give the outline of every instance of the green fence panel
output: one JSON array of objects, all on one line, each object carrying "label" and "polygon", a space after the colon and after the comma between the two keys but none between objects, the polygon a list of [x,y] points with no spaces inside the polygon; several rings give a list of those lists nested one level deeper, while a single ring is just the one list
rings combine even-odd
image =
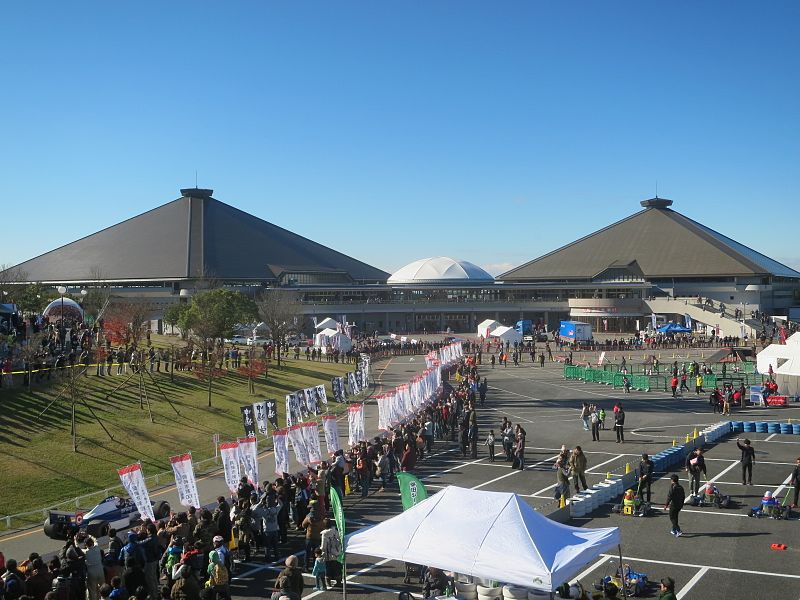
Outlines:
[{"label": "green fence panel", "polygon": [[713,388],[717,386],[717,379],[718,381],[717,375],[713,374],[703,375],[703,384],[704,388]]},{"label": "green fence panel", "polygon": [[643,391],[650,391],[650,377],[645,375],[634,375],[629,378],[631,383],[631,387],[638,390]]}]

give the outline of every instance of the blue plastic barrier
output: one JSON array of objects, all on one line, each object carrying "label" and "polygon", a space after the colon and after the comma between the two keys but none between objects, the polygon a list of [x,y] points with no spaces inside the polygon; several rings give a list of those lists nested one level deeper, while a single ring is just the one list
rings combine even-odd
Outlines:
[{"label": "blue plastic barrier", "polygon": [[744,426],[743,431],[746,432],[755,432],[756,430],[756,426],[755,422],[744,422]]},{"label": "blue plastic barrier", "polygon": [[792,424],[792,433],[795,435],[800,435],[800,424]]},{"label": "blue plastic barrier", "polygon": [[756,422],[756,432],[759,433],[768,433],[768,424],[765,422]]},{"label": "blue plastic barrier", "polygon": [[735,421],[737,422],[732,422],[732,429],[734,433],[739,433],[744,432],[744,423],[739,421]]},{"label": "blue plastic barrier", "polygon": [[793,429],[791,424],[782,424],[784,423],[780,424],[780,433],[783,434],[791,434],[793,433]]}]

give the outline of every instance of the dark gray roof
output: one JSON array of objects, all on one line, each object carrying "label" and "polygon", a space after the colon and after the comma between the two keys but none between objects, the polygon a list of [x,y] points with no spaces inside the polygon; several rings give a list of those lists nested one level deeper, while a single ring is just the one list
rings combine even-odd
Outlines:
[{"label": "dark gray roof", "polygon": [[340,273],[355,281],[370,282],[386,282],[388,273],[221,202],[211,197],[212,190],[184,189],[181,198],[17,265],[18,269],[25,272],[29,281],[54,282],[88,281],[99,267],[104,279],[114,281],[137,281],[190,279],[208,276],[224,281],[273,281],[283,272]]},{"label": "dark gray roof", "polygon": [[660,198],[641,202],[645,209],[574,242],[498,276],[499,281],[569,280],[574,279],[590,280],[613,265],[627,264],[635,261],[645,278],[717,277],[734,276],[747,277],[772,275],[781,277],[800,278],[800,273],[721,234],[669,208],[671,202]]}]

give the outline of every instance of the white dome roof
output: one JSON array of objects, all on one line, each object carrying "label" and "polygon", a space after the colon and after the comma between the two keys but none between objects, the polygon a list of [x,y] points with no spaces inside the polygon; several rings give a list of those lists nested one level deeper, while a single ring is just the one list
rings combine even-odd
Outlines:
[{"label": "white dome roof", "polygon": [[452,283],[456,282],[479,283],[489,283],[494,282],[494,278],[486,271],[470,262],[457,260],[447,257],[432,257],[415,261],[401,268],[389,277],[387,282],[391,284],[436,283]]}]

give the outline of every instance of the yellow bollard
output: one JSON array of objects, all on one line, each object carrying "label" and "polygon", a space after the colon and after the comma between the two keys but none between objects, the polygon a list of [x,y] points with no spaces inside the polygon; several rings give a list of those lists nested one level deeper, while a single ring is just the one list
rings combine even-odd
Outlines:
[{"label": "yellow bollard", "polygon": [[792,423],[792,419],[790,417],[788,420],[788,424],[791,424]]},{"label": "yellow bollard", "polygon": [[562,494],[560,497],[560,501],[559,506],[560,508],[564,508],[566,505],[566,500],[564,495]]},{"label": "yellow bollard", "polygon": [[631,472],[631,467],[630,463],[626,463],[625,468],[625,474],[627,474]]},{"label": "yellow bollard", "polygon": [[698,436],[698,432],[697,428],[694,428],[693,435],[693,439],[696,439]]},{"label": "yellow bollard", "polygon": [[685,443],[687,443],[687,445],[690,441],[690,434],[687,434],[685,439]]},{"label": "yellow bollard", "polygon": [[701,352],[700,356],[702,360],[703,358],[704,360],[704,352]]},{"label": "yellow bollard", "polygon": [[677,442],[676,439],[673,439],[672,441],[672,445],[673,447],[677,446]]},{"label": "yellow bollard", "polygon": [[675,359],[676,357],[674,351],[672,354],[672,359]]}]

